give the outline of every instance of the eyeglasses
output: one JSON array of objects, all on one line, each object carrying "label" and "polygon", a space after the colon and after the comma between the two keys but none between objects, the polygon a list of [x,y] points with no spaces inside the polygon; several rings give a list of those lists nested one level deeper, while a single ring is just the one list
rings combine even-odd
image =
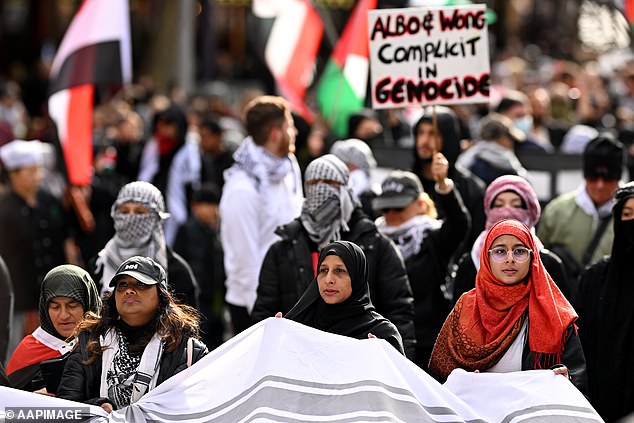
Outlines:
[{"label": "eyeglasses", "polygon": [[144,282],[129,283],[126,281],[118,281],[116,287],[117,291],[124,291],[130,287],[135,290],[144,291],[148,289],[153,285],[142,283]]},{"label": "eyeglasses", "polygon": [[507,250],[504,248],[494,248],[488,251],[490,255],[494,262],[499,263],[505,262],[510,252],[512,254],[512,258],[515,262],[520,263],[526,262],[530,257],[532,250],[523,247],[519,247],[512,250]]}]

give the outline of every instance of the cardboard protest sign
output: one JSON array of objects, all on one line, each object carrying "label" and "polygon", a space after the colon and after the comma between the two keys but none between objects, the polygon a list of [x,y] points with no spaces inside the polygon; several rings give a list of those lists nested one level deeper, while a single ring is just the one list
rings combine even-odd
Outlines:
[{"label": "cardboard protest sign", "polygon": [[489,101],[490,73],[487,23],[485,17],[486,5],[467,5],[456,7],[388,9],[369,11],[368,22],[373,108],[379,109],[419,105],[484,103]]}]

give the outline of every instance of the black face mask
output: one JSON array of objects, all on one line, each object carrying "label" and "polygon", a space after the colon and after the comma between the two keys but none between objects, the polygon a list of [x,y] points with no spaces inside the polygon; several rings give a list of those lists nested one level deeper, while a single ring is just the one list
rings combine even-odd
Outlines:
[{"label": "black face mask", "polygon": [[619,244],[618,246],[622,251],[630,253],[634,250],[634,220],[629,220],[627,221],[621,221],[619,225],[619,233],[614,235],[617,240]]}]

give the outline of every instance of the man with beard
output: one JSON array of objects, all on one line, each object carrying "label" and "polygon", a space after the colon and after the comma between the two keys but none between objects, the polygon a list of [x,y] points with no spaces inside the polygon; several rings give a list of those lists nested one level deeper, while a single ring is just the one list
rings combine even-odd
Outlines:
[{"label": "man with beard", "polygon": [[245,125],[249,135],[234,154],[235,164],[225,172],[225,183],[220,203],[221,239],[224,255],[226,295],[225,300],[228,306],[235,335],[251,325],[250,313],[255,302],[260,268],[267,250],[278,238],[274,231],[276,227],[298,216],[301,209],[302,191],[300,170],[294,154],[296,130],[288,103],[282,97],[262,96],[251,101],[247,106],[245,117]]},{"label": "man with beard", "polygon": [[471,217],[471,229],[460,253],[468,250],[484,227],[485,218],[482,208],[485,186],[481,179],[468,170],[455,164],[460,152],[460,130],[458,118],[452,110],[446,107],[436,106],[437,132],[434,128],[433,122],[434,118],[432,110],[428,108],[412,129],[415,141],[413,171],[420,179],[424,190],[438,206],[438,218],[444,219],[447,213],[434,188],[436,182],[432,174],[432,164],[434,152],[441,152],[448,162],[448,170],[447,177],[453,181]]},{"label": "man with beard", "polygon": [[278,312],[286,313],[292,308],[316,275],[319,252],[326,245],[335,240],[344,240],[354,242],[364,250],[369,268],[368,279],[371,300],[380,314],[392,322],[398,329],[402,337],[406,354],[411,360],[414,354],[415,338],[413,319],[413,297],[403,260],[396,247],[389,239],[379,233],[374,223],[365,216],[348,186],[349,172],[345,164],[334,155],[327,154],[311,162],[305,172],[305,186],[306,196],[300,217],[275,230],[282,239],[271,246],[265,256],[260,274],[256,302],[251,316],[255,322],[274,316]]}]

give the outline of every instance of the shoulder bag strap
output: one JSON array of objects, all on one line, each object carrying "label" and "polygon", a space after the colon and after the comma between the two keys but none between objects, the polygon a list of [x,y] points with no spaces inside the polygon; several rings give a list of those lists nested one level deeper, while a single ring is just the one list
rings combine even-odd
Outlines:
[{"label": "shoulder bag strap", "polygon": [[602,218],[594,234],[592,239],[588,245],[582,257],[581,265],[584,267],[590,263],[598,245],[608,225],[611,220],[611,215],[606,217]]}]

